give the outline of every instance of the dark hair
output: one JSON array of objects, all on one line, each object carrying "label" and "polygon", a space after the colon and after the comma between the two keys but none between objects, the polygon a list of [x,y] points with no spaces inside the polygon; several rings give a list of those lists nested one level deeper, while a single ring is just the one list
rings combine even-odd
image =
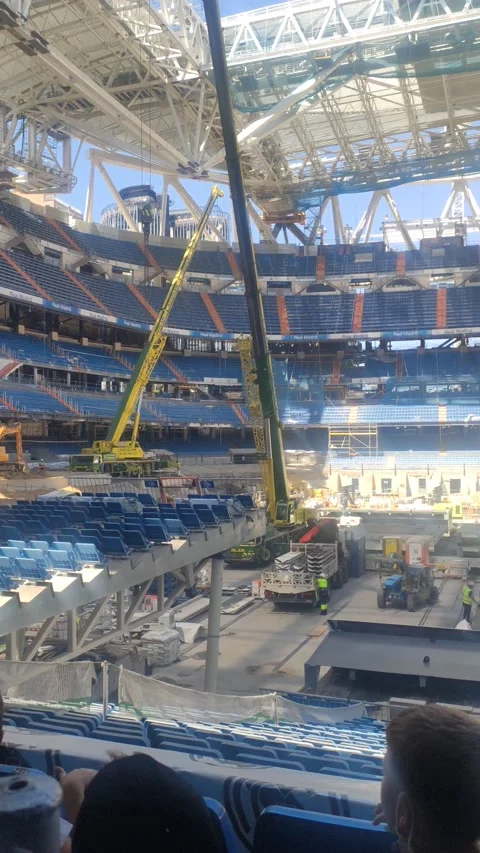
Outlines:
[{"label": "dark hair", "polygon": [[393,769],[398,775],[399,783],[410,801],[414,816],[414,833],[441,851],[455,851],[467,849],[480,838],[480,723],[473,717],[462,712],[431,704],[406,710],[392,720],[387,729],[387,744]]},{"label": "dark hair", "polygon": [[163,853],[179,853],[183,851],[217,853],[221,849],[215,827],[203,799],[179,774],[145,754],[138,754],[116,760],[104,766],[89,784],[74,828],[72,840],[72,853],[148,853],[148,849],[157,849]]}]

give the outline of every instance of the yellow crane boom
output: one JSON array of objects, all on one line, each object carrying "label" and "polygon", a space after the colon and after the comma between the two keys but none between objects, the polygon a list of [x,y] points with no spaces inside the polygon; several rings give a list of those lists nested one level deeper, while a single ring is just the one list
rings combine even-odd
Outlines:
[{"label": "yellow crane boom", "polygon": [[[137,441],[140,418],[141,401],[143,393],[166,344],[167,337],[163,332],[187,270],[198,244],[201,239],[216,200],[225,194],[215,185],[198,223],[197,229],[190,240],[181,261],[180,265],[171,282],[167,295],[153,326],[148,339],[138,359],[120,404],[110,426],[106,440],[94,442],[93,448],[84,452],[93,453],[113,453],[117,459],[134,459],[143,458],[143,452]],[[135,412],[132,439],[124,443],[121,440],[127,425]]]}]

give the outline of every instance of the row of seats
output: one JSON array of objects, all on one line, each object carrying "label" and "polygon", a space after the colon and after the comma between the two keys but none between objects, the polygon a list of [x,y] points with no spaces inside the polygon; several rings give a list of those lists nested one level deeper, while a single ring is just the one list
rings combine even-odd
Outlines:
[{"label": "row of seats", "polygon": [[198,722],[162,718],[158,711],[139,720],[113,708],[105,718],[98,710],[72,711],[58,715],[48,710],[11,706],[6,709],[5,724],[43,731],[49,731],[138,746],[148,746],[160,749],[231,761],[341,776],[355,779],[380,780],[385,749],[385,731],[382,724],[360,720],[351,723],[294,725],[285,723],[273,724],[239,723],[216,720],[208,722],[213,715],[199,711]]},{"label": "row of seats", "polygon": [[[145,264],[145,256],[137,242],[122,237],[121,233],[112,231],[112,237],[77,230],[63,224],[55,229],[44,216],[30,213],[15,205],[2,201],[0,207],[0,213],[18,233],[31,235],[64,248],[72,249],[72,243],[87,255],[141,266]],[[342,275],[370,272],[388,272],[393,273],[397,270],[399,253],[387,249],[383,243],[360,245],[325,245],[318,248],[318,255],[324,258],[325,274]],[[478,246],[433,246],[420,250],[412,250],[401,253],[406,270],[475,266],[479,259]],[[316,278],[317,255],[305,256],[303,247],[293,247],[288,253],[284,251],[257,252],[256,259],[259,274],[263,276]],[[190,264],[191,271],[215,275],[230,275],[231,271],[225,251],[219,247],[198,250]],[[169,270],[178,268],[184,249],[168,245],[156,246],[152,244],[150,250],[160,265]]]},{"label": "row of seats", "polygon": [[[101,419],[110,419],[115,415],[121,400],[121,395],[80,391],[65,387],[60,394],[52,392],[42,387],[0,380],[0,400],[7,416],[13,412],[31,415],[60,415],[67,419],[78,414],[88,417],[95,417]],[[151,423],[156,422],[185,425],[223,425],[231,427],[240,427],[243,423],[238,414],[238,410],[227,402],[212,399],[189,401],[162,396],[150,397],[145,395],[142,402],[141,421]],[[245,419],[249,419],[244,408]]]},{"label": "row of seats", "polygon": [[[347,355],[340,362],[340,380],[396,377],[457,378],[472,377],[480,371],[480,349],[472,348],[468,350],[446,348],[442,349],[428,349],[422,352],[413,351]],[[114,358],[105,348],[62,342],[52,347],[46,339],[31,335],[21,335],[7,331],[0,331],[0,351],[21,363],[68,370],[77,370],[98,375],[129,376],[136,364],[136,354],[125,352]],[[160,359],[152,375],[153,381],[177,383],[179,373],[187,382],[215,384],[215,379],[231,379],[241,384],[243,379],[239,357],[224,358],[193,355],[186,357],[171,355],[167,363]],[[308,387],[313,383],[318,383],[319,377],[330,378],[334,371],[334,355],[328,354],[303,359],[289,358],[273,361],[277,386],[306,383]]]},{"label": "row of seats", "polygon": [[[323,405],[321,399],[306,401],[294,399],[295,394],[285,393],[279,387],[279,408],[281,419],[286,426],[325,426],[339,424],[372,423],[446,423],[459,424],[480,419],[480,408],[476,396],[472,396],[472,403],[466,402],[467,395],[456,398],[452,391],[452,398],[447,405],[428,404],[412,405],[402,402],[407,398],[397,393],[390,403],[384,398],[380,398],[381,402],[352,405]],[[12,411],[32,415],[60,415],[66,418],[79,414],[86,417],[108,420],[115,415],[121,400],[121,395],[64,391],[61,398],[34,386],[28,386],[6,381],[0,382],[0,399],[5,402],[3,415],[12,417]],[[145,423],[159,422],[166,425],[219,426],[239,428],[249,421],[246,407],[233,407],[225,401],[200,400],[186,401],[162,396],[158,397],[143,397],[141,419]],[[240,420],[239,409],[245,418]],[[197,448],[193,445],[191,450],[197,452]]]},{"label": "row of seats", "polygon": [[23,540],[15,540],[9,539],[6,546],[0,546],[0,590],[5,591],[17,588],[19,581],[43,582],[51,580],[52,574],[78,572],[87,566],[105,565],[105,558],[92,543],[77,542],[74,547],[70,541],[57,540],[52,542],[32,539],[28,543]]},{"label": "row of seats", "polygon": [[[123,281],[103,279],[92,275],[78,274],[82,288],[60,269],[19,251],[13,251],[9,253],[10,261],[0,258],[0,280],[4,286],[38,298],[38,290],[30,283],[33,279],[62,312],[69,314],[74,306],[99,314],[104,306],[106,314],[143,324],[151,324],[152,316],[144,306],[144,299],[157,311],[162,306],[167,290],[146,285],[138,287],[143,300],[135,296]],[[390,332],[427,332],[438,327],[437,290],[412,290],[397,292],[377,292],[365,294],[360,326],[355,330],[367,333]],[[290,334],[350,334],[353,330],[355,295],[343,294],[287,296],[284,303]],[[182,291],[177,297],[169,319],[169,327],[181,330],[197,330],[215,334],[219,331],[199,292]],[[457,302],[457,289],[446,290],[446,327],[453,328],[480,326],[480,291],[478,287],[468,287],[461,290],[461,297]],[[245,295],[220,293],[209,296],[214,308],[227,331],[235,333],[249,333],[249,326]],[[271,335],[282,334],[277,300],[267,295],[263,300],[267,331]]]}]

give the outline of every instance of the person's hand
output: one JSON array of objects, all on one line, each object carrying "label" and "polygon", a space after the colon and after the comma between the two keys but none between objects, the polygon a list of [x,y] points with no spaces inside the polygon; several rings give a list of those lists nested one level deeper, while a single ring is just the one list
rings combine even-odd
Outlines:
[{"label": "person's hand", "polygon": [[74,770],[67,774],[61,767],[56,767],[56,777],[62,788],[64,806],[67,819],[73,826],[77,819],[79,811],[84,799],[86,789],[98,771],[85,768]]},{"label": "person's hand", "polygon": [[372,822],[375,827],[383,823],[386,823],[385,814],[384,816],[383,808],[380,802],[375,809],[375,814],[374,818]]}]

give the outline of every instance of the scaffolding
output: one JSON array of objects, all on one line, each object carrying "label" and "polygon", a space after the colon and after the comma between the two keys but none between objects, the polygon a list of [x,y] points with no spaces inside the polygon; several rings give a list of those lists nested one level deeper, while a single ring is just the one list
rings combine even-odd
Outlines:
[{"label": "scaffolding", "polygon": [[329,427],[328,446],[329,450],[341,455],[352,457],[359,455],[376,455],[378,451],[378,427],[373,424],[368,424],[359,426]]}]

